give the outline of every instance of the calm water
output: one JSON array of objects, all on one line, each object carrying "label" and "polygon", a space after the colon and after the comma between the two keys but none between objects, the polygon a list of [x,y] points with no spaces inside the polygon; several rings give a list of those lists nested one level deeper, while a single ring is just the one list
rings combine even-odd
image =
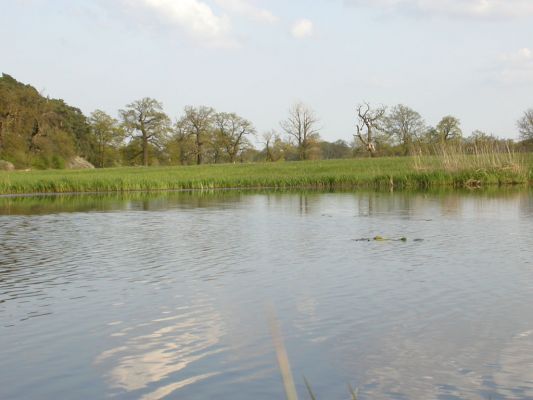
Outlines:
[{"label": "calm water", "polygon": [[[348,383],[359,388],[360,399],[533,399],[533,192],[488,193],[256,193],[222,192],[215,194],[170,193],[157,195],[18,198],[0,198],[0,399],[214,399],[283,399],[284,393],[270,331],[269,310],[276,310],[301,399],[307,399],[303,377],[310,381],[319,399],[348,399]],[[390,238],[408,237],[408,242],[358,242],[353,239],[378,235]]]}]

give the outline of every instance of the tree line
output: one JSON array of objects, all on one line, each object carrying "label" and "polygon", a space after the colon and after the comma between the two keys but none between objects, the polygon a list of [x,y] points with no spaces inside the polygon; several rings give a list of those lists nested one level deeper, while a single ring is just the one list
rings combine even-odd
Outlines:
[{"label": "tree line", "polygon": [[[0,160],[9,161],[19,168],[64,168],[66,161],[75,156],[81,156],[97,167],[106,167],[136,165],[178,165],[264,161],[268,162],[344,158],[363,156],[396,156],[413,154],[423,151],[430,154],[439,146],[453,144],[469,147],[485,144],[498,145],[529,150],[533,149],[533,109],[527,110],[517,124],[520,132],[520,142],[500,139],[477,130],[465,139],[459,120],[453,116],[446,116],[434,127],[428,126],[418,112],[404,105],[399,105],[389,108],[363,103],[356,107],[356,122],[352,140],[325,141],[320,138],[320,122],[315,112],[303,103],[295,103],[277,129],[258,135],[252,122],[235,113],[218,111],[211,107],[201,106],[197,107],[187,106],[174,122],[164,111],[162,103],[152,98],[143,98],[126,105],[115,118],[99,109],[86,116],[77,108],[66,104],[63,100],[44,97],[32,86],[23,84],[3,73],[0,82]],[[261,148],[255,148],[253,141],[261,143]]]}]

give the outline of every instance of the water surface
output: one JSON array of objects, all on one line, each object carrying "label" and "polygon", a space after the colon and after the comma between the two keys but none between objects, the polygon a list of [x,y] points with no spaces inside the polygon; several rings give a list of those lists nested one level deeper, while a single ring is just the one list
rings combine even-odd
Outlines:
[{"label": "water surface", "polygon": [[[0,399],[90,399],[95,398],[140,399],[268,399],[285,397],[269,327],[269,310],[276,310],[300,397],[307,398],[303,375],[310,381],[319,399],[348,399],[348,383],[359,389],[360,399],[533,399],[533,193],[525,191],[462,193],[291,193],[226,191],[215,193],[169,193],[120,196],[54,196],[0,199]],[[406,237],[407,241],[360,242],[354,240],[377,236],[394,239]]]}]

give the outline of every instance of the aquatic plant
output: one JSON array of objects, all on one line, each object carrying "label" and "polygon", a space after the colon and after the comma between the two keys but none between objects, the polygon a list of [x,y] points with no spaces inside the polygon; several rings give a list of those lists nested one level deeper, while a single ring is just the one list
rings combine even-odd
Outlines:
[{"label": "aquatic plant", "polygon": [[502,148],[501,144],[489,143],[482,144],[466,146],[461,144],[447,144],[435,146],[432,151],[437,156],[423,156],[421,149],[413,159],[413,167],[415,171],[433,173],[440,171],[444,174],[461,177],[461,186],[473,188],[488,184],[513,184],[531,181],[533,177],[532,154],[516,153],[508,146]]}]

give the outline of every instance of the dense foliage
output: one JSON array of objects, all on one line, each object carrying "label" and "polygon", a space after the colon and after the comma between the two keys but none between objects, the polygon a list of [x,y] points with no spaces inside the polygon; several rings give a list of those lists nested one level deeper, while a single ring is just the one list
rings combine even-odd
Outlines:
[{"label": "dense foliage", "polygon": [[92,151],[91,147],[90,126],[86,118],[80,110],[67,104],[62,100],[46,98],[30,85],[24,85],[8,75],[3,74],[0,80],[0,159],[12,162],[16,166],[20,168],[30,167],[43,168],[63,168],[66,160],[74,155],[89,156]]}]

